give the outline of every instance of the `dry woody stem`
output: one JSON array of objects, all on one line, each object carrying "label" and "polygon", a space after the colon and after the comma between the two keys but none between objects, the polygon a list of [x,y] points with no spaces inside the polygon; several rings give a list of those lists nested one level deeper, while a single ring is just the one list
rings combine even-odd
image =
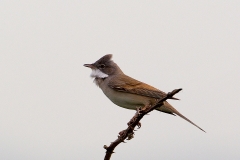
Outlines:
[{"label": "dry woody stem", "polygon": [[114,153],[114,150],[117,145],[123,142],[124,143],[125,143],[124,141],[125,139],[129,140],[133,138],[134,136],[134,129],[137,125],[139,129],[141,126],[140,120],[148,113],[161,106],[162,106],[163,101],[168,100],[166,99],[174,98],[172,97],[183,89],[176,89],[171,92],[169,92],[166,96],[161,99],[158,100],[155,104],[155,105],[143,107],[144,108],[137,108],[137,111],[133,117],[127,124],[128,124],[128,128],[120,132],[117,139],[113,142],[109,145],[111,146],[104,145],[104,147],[106,150],[106,154],[104,158],[104,160],[110,160],[112,153]]}]

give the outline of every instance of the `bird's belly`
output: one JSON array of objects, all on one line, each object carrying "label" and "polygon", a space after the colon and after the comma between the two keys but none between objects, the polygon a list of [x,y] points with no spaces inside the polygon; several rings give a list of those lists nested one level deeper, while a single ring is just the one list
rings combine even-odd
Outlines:
[{"label": "bird's belly", "polygon": [[129,109],[136,109],[136,107],[141,107],[150,104],[150,102],[149,98],[138,95],[127,93],[115,91],[111,89],[106,90],[108,91],[104,91],[104,94],[115,104],[121,107]]},{"label": "bird's belly", "polygon": [[135,95],[128,94],[128,93],[126,94],[119,94],[119,96],[118,97],[114,97],[110,96],[108,98],[115,104],[121,107],[123,107],[129,109],[136,109],[136,107],[140,107],[144,106],[144,102],[140,100],[137,96],[137,100]]}]

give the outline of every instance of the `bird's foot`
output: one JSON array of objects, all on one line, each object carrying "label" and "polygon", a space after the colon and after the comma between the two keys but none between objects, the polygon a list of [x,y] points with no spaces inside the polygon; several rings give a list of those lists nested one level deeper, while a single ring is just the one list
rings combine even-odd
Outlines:
[{"label": "bird's foot", "polygon": [[127,140],[132,140],[130,139],[134,138],[134,132],[132,132],[127,135]]},{"label": "bird's foot", "polygon": [[[129,126],[135,122],[136,121],[136,117],[134,117],[126,124]],[[141,124],[139,121],[137,125],[138,128],[136,129],[140,129],[142,125]]]},{"label": "bird's foot", "polygon": [[133,121],[134,123],[136,119],[135,115],[127,124],[129,127],[132,123],[133,125]]}]

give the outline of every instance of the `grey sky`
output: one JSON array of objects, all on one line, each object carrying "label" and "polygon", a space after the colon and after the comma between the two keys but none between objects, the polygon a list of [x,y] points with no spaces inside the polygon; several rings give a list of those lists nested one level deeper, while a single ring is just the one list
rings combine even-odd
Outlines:
[{"label": "grey sky", "polygon": [[126,124],[133,115],[134,111],[127,110],[116,106],[105,97],[100,89],[93,84],[90,76],[90,69],[83,67],[83,63],[92,63],[105,54],[113,54],[113,59],[122,69],[125,73],[135,78],[167,92],[177,88],[183,88],[183,91],[176,95],[181,101],[168,101],[183,114],[206,131],[206,134],[180,118],[157,112],[153,112],[142,120],[143,127],[137,131],[134,139],[125,144],[118,146],[112,159],[116,160],[145,159],[169,159],[224,160],[228,159],[235,160],[240,159],[240,118],[239,93],[240,71],[240,1],[234,1],[101,1],[45,1],[23,1],[1,0],[0,5],[0,98],[0,159],[13,160],[24,160],[29,159],[40,160],[45,159],[74,160],[85,159],[90,160],[103,159],[105,152],[103,145],[109,145],[111,141],[115,140],[119,131],[126,128]]}]

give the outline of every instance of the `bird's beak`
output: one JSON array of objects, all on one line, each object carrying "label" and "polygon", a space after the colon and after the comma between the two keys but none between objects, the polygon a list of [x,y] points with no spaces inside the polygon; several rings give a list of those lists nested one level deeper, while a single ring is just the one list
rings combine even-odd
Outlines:
[{"label": "bird's beak", "polygon": [[93,69],[97,68],[92,64],[85,64],[82,66],[88,67],[92,69]]}]

